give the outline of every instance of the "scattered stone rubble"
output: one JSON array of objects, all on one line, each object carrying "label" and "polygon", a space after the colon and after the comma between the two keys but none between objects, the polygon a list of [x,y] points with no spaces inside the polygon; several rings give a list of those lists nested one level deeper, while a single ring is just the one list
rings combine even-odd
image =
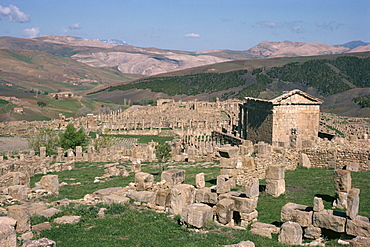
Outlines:
[{"label": "scattered stone rubble", "polygon": [[[298,245],[302,243],[302,238],[314,239],[319,242],[321,241],[322,231],[327,230],[340,234],[346,234],[349,236],[356,237],[367,238],[365,242],[367,247],[370,242],[370,220],[366,217],[358,215],[359,201],[359,189],[354,188],[350,189],[350,176],[349,171],[341,170],[336,170],[334,173],[334,182],[336,190],[341,188],[349,191],[345,201],[346,203],[346,213],[324,209],[322,198],[316,197],[314,199],[313,207],[292,203],[288,203],[282,207],[281,214],[281,221],[285,223],[281,227],[281,231],[279,237],[279,242],[294,245]],[[360,240],[357,239],[353,240],[348,240],[353,246],[357,246],[355,242]],[[339,205],[342,206],[343,202]]]}]

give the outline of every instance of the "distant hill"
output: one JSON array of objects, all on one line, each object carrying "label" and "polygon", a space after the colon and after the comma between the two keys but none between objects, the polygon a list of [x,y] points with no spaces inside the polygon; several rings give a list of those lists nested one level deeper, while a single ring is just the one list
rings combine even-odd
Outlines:
[{"label": "distant hill", "polygon": [[286,91],[298,88],[324,100],[323,109],[334,112],[351,116],[370,116],[370,110],[365,109],[352,100],[361,95],[370,94],[370,52],[360,53],[310,57],[285,58],[245,61],[236,61],[194,68],[191,74],[190,69],[182,72],[183,76],[173,76],[181,72],[173,72],[165,76],[158,76],[136,81],[132,83],[108,88],[110,89],[91,94],[89,97],[101,100],[108,99],[116,103],[125,98],[129,98],[134,101],[145,97],[154,98],[159,96],[185,100],[194,99],[211,100],[218,96],[222,101],[229,98],[260,97],[270,99]]},{"label": "distant hill", "polygon": [[65,36],[42,36],[34,39],[23,39],[8,37],[0,37],[0,48],[5,49],[21,49],[36,50],[50,53],[58,56],[69,57],[77,61],[93,67],[111,67],[117,69],[122,73],[137,74],[148,76],[212,64],[236,60],[241,60],[262,59],[276,57],[291,57],[336,54],[340,54],[351,51],[349,48],[342,46],[332,46],[321,43],[308,43],[285,41],[280,42],[276,41],[272,42],[264,41],[257,45],[247,50],[242,51],[222,50],[212,50],[191,52],[174,50],[169,50],[153,48],[143,48],[126,45],[116,45],[126,43],[115,40],[90,40]]},{"label": "distant hill", "polygon": [[370,45],[370,43],[361,41],[357,40],[359,41],[351,41],[341,45],[337,45],[340,46],[346,47],[350,49],[351,49],[351,50],[360,46],[366,46]]},{"label": "distant hill", "polygon": [[344,53],[349,51],[350,49],[346,47],[337,46],[333,46],[317,42],[313,43],[293,42],[289,41],[275,42],[270,42],[264,41],[248,50],[249,53],[258,58],[286,57],[303,56],[323,55],[338,54]]},{"label": "distant hill", "polygon": [[[148,79],[145,83],[153,85],[152,80],[160,81],[163,85],[167,85],[165,90],[146,87],[135,88],[130,85],[130,89],[110,91],[105,91],[89,96],[102,101],[108,101],[120,103],[139,100],[144,97],[167,97],[171,95],[176,99],[208,99],[216,97],[225,98],[237,97],[241,98],[245,95],[257,95],[265,97],[276,95],[279,91],[295,87],[307,90],[318,96],[329,97],[348,92],[355,92],[360,86],[346,78],[348,71],[344,73],[344,69],[330,63],[330,72],[338,83],[330,84],[329,91],[307,80],[301,84],[267,74],[274,67],[283,66],[288,63],[297,62],[301,64],[311,59],[334,59],[345,54],[360,57],[368,57],[367,51],[370,46],[358,46],[352,50],[345,46],[332,46],[320,43],[307,43],[286,41],[278,42],[270,42],[264,41],[254,47],[244,51],[222,50],[210,50],[193,52],[152,48],[144,48],[127,45],[116,45],[125,43],[117,40],[90,40],[65,36],[43,36],[38,38],[28,39],[9,37],[0,37],[0,86],[1,94],[18,97],[34,104],[36,94],[45,94],[58,91],[71,91],[79,95],[83,95],[113,86],[123,85],[142,78],[155,76],[155,79]],[[176,88],[167,81],[167,76],[185,76],[189,75],[185,84],[180,80],[172,78]],[[208,74],[212,74],[215,81],[208,83]],[[263,68],[263,73],[253,73],[254,69]],[[247,70],[247,73],[239,74],[235,70]],[[364,96],[359,93],[353,93],[354,97]],[[368,43],[358,42],[350,47]],[[193,92],[186,92],[187,87],[192,88]],[[13,84],[12,88],[7,88],[5,84]],[[357,103],[351,102],[352,106],[357,107]],[[175,90],[171,93],[165,91],[171,89]],[[234,78],[233,83],[227,78]],[[334,76],[333,71],[340,76]],[[223,75],[218,73],[229,73]]]}]

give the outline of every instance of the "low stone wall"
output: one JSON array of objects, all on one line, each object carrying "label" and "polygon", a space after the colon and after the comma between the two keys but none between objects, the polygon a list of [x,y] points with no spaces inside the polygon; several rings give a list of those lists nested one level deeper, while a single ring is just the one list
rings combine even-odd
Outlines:
[{"label": "low stone wall", "polygon": [[361,171],[365,171],[369,170],[370,162],[370,150],[368,149],[355,150],[343,149],[338,149],[340,150],[330,148],[328,149],[310,149],[302,150],[303,153],[307,154],[310,160],[313,167],[341,169],[352,164],[352,165],[357,166],[356,170]]}]

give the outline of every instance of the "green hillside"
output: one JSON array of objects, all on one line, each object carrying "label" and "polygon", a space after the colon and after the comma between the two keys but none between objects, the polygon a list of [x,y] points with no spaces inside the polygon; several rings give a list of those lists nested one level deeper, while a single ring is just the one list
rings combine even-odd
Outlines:
[{"label": "green hillside", "polygon": [[121,90],[123,91],[128,90],[135,88],[138,89],[149,89],[154,92],[163,92],[167,94],[172,96],[180,94],[190,95],[194,95],[202,93],[211,93],[226,90],[230,88],[241,86],[246,83],[246,79],[241,76],[245,75],[248,71],[246,70],[240,70],[231,72],[223,73],[206,73],[183,76],[184,77],[157,77],[141,80],[137,83],[133,84],[127,84],[118,86],[110,87],[108,91]]},{"label": "green hillside", "polygon": [[153,92],[162,92],[171,96],[184,94],[185,95],[196,95],[206,93],[222,92],[229,89],[233,89],[233,93],[228,93],[228,97],[232,97],[242,99],[247,96],[258,97],[260,93],[269,89],[269,85],[275,83],[298,84],[315,89],[320,96],[328,96],[346,91],[355,88],[370,87],[370,57],[341,56],[334,59],[314,59],[303,62],[297,62],[289,63],[278,67],[264,68],[266,67],[257,68],[249,72],[245,69],[222,73],[212,72],[181,76],[155,77],[137,81],[137,82],[124,85],[110,87],[107,91],[112,91],[119,90],[124,91],[134,89],[149,89]]}]

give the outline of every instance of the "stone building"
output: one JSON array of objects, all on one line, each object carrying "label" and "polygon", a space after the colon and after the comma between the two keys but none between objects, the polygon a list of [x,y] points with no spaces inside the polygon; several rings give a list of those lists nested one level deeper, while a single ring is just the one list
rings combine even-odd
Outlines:
[{"label": "stone building", "polygon": [[246,102],[240,105],[238,129],[239,136],[244,139],[248,139],[256,143],[262,141],[277,146],[291,147],[300,149],[302,146],[309,146],[317,138],[318,134],[320,115],[320,105],[324,102],[297,89],[291,91],[271,100],[266,100],[254,98],[246,97]]}]

